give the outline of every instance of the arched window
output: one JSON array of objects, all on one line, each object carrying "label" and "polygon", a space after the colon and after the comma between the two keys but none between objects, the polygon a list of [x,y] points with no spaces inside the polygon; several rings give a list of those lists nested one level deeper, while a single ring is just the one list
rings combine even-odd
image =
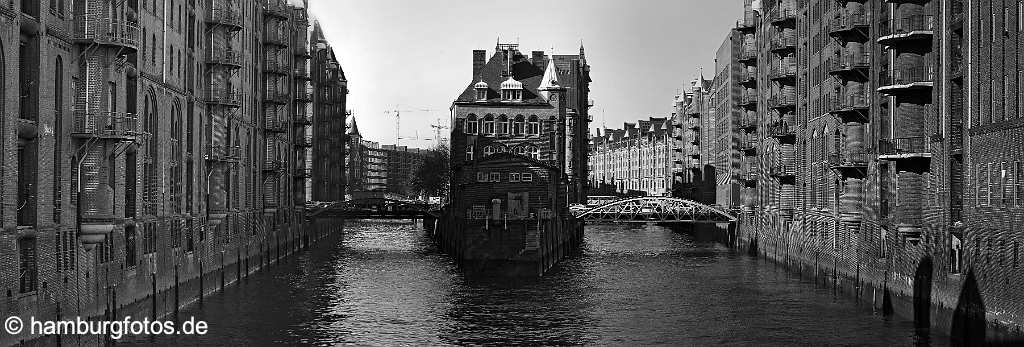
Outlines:
[{"label": "arched window", "polygon": [[484,155],[487,156],[493,155],[495,153],[495,149],[494,146],[489,145],[484,147]]},{"label": "arched window", "polygon": [[525,132],[525,119],[523,115],[517,115],[514,120],[513,130],[513,134],[516,135],[523,135]]},{"label": "arched window", "polygon": [[484,120],[483,131],[481,132],[488,134],[495,134],[494,119],[493,115],[488,114],[485,118]]},{"label": "arched window", "polygon": [[497,132],[499,134],[508,134],[509,132],[509,120],[507,116],[505,115],[500,115],[498,120],[497,127],[498,127]]},{"label": "arched window", "polygon": [[530,115],[529,120],[527,128],[527,134],[530,135],[538,135],[540,131],[540,123],[538,117],[535,115]]},{"label": "arched window", "polygon": [[477,134],[479,131],[479,125],[476,114],[471,114],[466,118],[465,131],[466,134]]},{"label": "arched window", "polygon": [[525,156],[527,151],[525,146],[519,145],[521,146],[516,146],[513,150],[513,154],[519,155],[521,156]]}]

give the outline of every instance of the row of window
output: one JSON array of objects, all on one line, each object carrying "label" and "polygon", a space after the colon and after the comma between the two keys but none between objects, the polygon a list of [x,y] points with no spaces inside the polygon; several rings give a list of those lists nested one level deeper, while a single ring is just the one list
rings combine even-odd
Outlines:
[{"label": "row of window", "polygon": [[1024,162],[1017,161],[1015,162],[1008,162],[982,163],[977,165],[976,178],[976,206],[1015,206],[1019,207],[1024,206]]},{"label": "row of window", "polygon": [[[512,148],[511,153],[522,156],[530,157],[535,160],[540,160],[540,151],[538,147],[533,145],[520,145]],[[489,145],[484,147],[484,157],[499,153],[505,153],[509,152],[507,147],[503,145]],[[472,161],[475,157],[475,145],[466,145],[466,161]]]},{"label": "row of window", "polygon": [[489,115],[479,120],[477,116],[471,114],[466,119],[466,123],[464,128],[466,134],[497,134],[526,135],[539,135],[540,131],[540,122],[538,117],[534,115],[530,116],[527,120],[522,114],[510,119],[503,114],[496,119],[493,115]]},{"label": "row of window", "polygon": [[[485,183],[489,182],[498,183],[502,182],[502,174],[498,172],[477,172],[477,182]],[[529,182],[533,182],[533,173],[509,173],[507,176],[508,182],[512,183]]]}]

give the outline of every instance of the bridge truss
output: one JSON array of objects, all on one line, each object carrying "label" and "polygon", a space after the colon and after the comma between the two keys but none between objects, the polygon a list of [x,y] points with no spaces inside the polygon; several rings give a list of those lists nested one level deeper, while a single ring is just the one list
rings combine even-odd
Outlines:
[{"label": "bridge truss", "polygon": [[666,197],[642,197],[619,200],[589,209],[578,209],[573,212],[575,217],[589,222],[606,223],[729,223],[737,221],[737,217],[717,208],[689,200]]}]

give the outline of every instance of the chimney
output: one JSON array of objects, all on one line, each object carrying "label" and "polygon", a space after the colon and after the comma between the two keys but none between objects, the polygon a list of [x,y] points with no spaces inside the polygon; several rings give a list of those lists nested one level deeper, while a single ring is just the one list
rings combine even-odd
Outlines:
[{"label": "chimney", "polygon": [[481,73],[482,69],[485,64],[486,56],[486,50],[473,50],[473,77],[474,82],[481,78]]},{"label": "chimney", "polygon": [[532,64],[539,69],[543,70],[545,68],[544,61],[544,51],[532,51],[531,60]]}]

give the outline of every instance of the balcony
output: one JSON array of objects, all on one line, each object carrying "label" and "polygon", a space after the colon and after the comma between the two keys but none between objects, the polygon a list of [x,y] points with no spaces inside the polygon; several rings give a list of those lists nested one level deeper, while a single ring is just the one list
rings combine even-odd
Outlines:
[{"label": "balcony", "polygon": [[205,157],[206,161],[233,163],[238,162],[240,158],[240,147],[236,146],[216,145],[208,145]]},{"label": "balcony", "polygon": [[746,15],[744,19],[741,19],[736,22],[736,29],[741,32],[752,32],[756,30],[756,26],[757,24],[755,19],[753,15],[749,14],[750,15]]},{"label": "balcony", "polygon": [[264,99],[267,103],[271,104],[286,105],[289,101],[289,96],[287,92],[273,91],[269,91],[264,95]]},{"label": "balcony", "polygon": [[310,136],[301,136],[303,137],[298,137],[295,139],[294,146],[298,147],[309,148],[307,147],[312,147],[312,137]]},{"label": "balcony", "polygon": [[237,69],[242,67],[242,56],[239,52],[232,50],[223,50],[209,49],[207,56],[207,63],[211,65],[218,65],[225,66],[230,68]]},{"label": "balcony", "polygon": [[302,179],[311,178],[312,176],[312,169],[304,168],[297,168],[294,174],[294,178],[298,179]]},{"label": "balcony", "polygon": [[931,154],[928,145],[928,137],[908,137],[906,138],[885,139],[879,140],[879,154],[878,158],[881,160],[896,160],[920,158],[930,158]]},{"label": "balcony", "polygon": [[205,19],[207,24],[216,25],[220,25],[232,31],[237,31],[243,29],[242,19],[238,12],[232,9],[218,8],[211,8],[208,15]]},{"label": "balcony", "polygon": [[851,14],[840,14],[840,18],[834,18],[829,25],[829,36],[846,40],[855,39],[867,39],[871,24],[872,24],[868,15],[864,13],[855,13]]},{"label": "balcony", "polygon": [[826,104],[826,108],[827,112],[840,118],[843,123],[854,122],[858,122],[862,123],[867,121],[867,113],[870,108],[870,98],[865,95],[852,94],[848,95],[833,95]]},{"label": "balcony", "polygon": [[303,88],[296,88],[295,95],[295,100],[302,102],[311,102],[313,99],[313,91],[311,87]]},{"label": "balcony", "polygon": [[739,129],[744,130],[749,132],[757,129],[758,121],[756,117],[748,116],[741,116],[737,124]]},{"label": "balcony", "polygon": [[791,24],[795,23],[797,15],[797,10],[782,6],[781,4],[777,4],[775,8],[769,13],[769,19],[773,25],[780,25]]},{"label": "balcony", "polygon": [[290,11],[284,0],[269,0],[264,3],[263,10],[264,15],[284,20],[288,20]]},{"label": "balcony", "polygon": [[759,176],[755,169],[751,168],[747,168],[747,170],[743,172],[736,174],[736,179],[741,181],[748,182],[756,182],[759,180]]},{"label": "balcony", "polygon": [[827,159],[830,167],[844,177],[862,177],[866,174],[866,170],[868,166],[869,158],[871,158],[870,153],[864,152],[848,152],[844,153],[830,153]]},{"label": "balcony", "polygon": [[80,17],[76,23],[77,25],[74,34],[74,38],[76,42],[89,44],[94,44],[119,47],[130,50],[132,52],[137,51],[139,42],[141,38],[141,29],[137,22],[120,20],[102,15],[92,14],[88,14]]},{"label": "balcony", "polygon": [[781,122],[777,122],[777,123],[769,125],[766,130],[766,134],[770,137],[778,139],[788,139],[792,140],[796,134],[796,129],[788,124]]},{"label": "balcony", "polygon": [[934,72],[932,66],[906,66],[891,70],[882,70],[879,79],[880,86],[878,92],[889,94],[896,94],[910,92],[931,92],[934,82]]},{"label": "balcony", "polygon": [[885,45],[894,45],[902,42],[921,41],[930,41],[934,33],[935,22],[933,16],[927,15],[914,15],[897,19],[881,21],[879,33],[878,43]]},{"label": "balcony", "polygon": [[296,79],[303,80],[311,80],[311,76],[309,70],[304,67],[299,67],[294,69],[294,75]]},{"label": "balcony", "polygon": [[770,176],[782,179],[791,178],[795,178],[797,171],[795,165],[787,164],[775,164],[770,169]]},{"label": "balcony", "polygon": [[797,42],[795,35],[781,35],[783,36],[778,36],[772,39],[770,46],[771,51],[777,53],[786,53],[790,52],[795,51],[796,46]]},{"label": "balcony", "polygon": [[797,69],[795,64],[782,64],[778,65],[773,65],[769,73],[769,79],[774,81],[785,82],[788,84],[792,84],[795,82],[796,72]]},{"label": "balcony", "polygon": [[795,98],[793,94],[785,93],[787,94],[782,94],[773,96],[768,99],[768,105],[770,108],[779,110],[784,112],[788,110],[795,110],[796,105]]},{"label": "balcony", "polygon": [[286,64],[276,60],[270,59],[265,59],[264,61],[263,72],[269,74],[279,75],[283,76],[287,76],[290,70],[286,65]]},{"label": "balcony", "polygon": [[758,95],[754,93],[746,94],[741,95],[740,100],[740,106],[752,110],[756,110],[757,102]]},{"label": "balcony", "polygon": [[137,116],[135,114],[114,112],[96,112],[94,113],[79,111],[75,112],[75,121],[71,136],[81,138],[95,138],[122,141],[131,141],[141,134]]},{"label": "balcony", "polygon": [[756,65],[758,58],[758,50],[751,48],[745,48],[740,54],[739,58],[739,62],[746,65]]},{"label": "balcony", "polygon": [[264,129],[269,132],[282,133],[286,132],[286,122],[280,120],[275,118],[269,118],[265,120]]},{"label": "balcony", "polygon": [[739,151],[743,152],[743,155],[748,156],[755,156],[757,151],[758,144],[757,140],[748,140],[746,141],[742,141],[739,146]]},{"label": "balcony", "polygon": [[233,90],[215,90],[211,89],[206,91],[205,102],[209,105],[213,105],[231,107],[236,108],[241,106],[241,100],[239,94]]},{"label": "balcony", "polygon": [[857,54],[843,54],[836,56],[830,57],[826,64],[829,73],[838,77],[849,80],[858,78],[865,79],[868,75],[870,69],[871,59],[870,53],[861,53]]},{"label": "balcony", "polygon": [[687,122],[687,128],[695,131],[700,129],[702,124],[698,121],[700,120],[692,119],[688,121]]},{"label": "balcony", "polygon": [[265,172],[280,172],[283,168],[283,163],[281,160],[273,159],[268,159],[264,161],[262,170]]},{"label": "balcony", "polygon": [[745,71],[740,74],[740,78],[739,85],[749,88],[755,88],[757,85],[757,75],[756,71]]},{"label": "balcony", "polygon": [[282,47],[287,47],[290,41],[288,36],[286,32],[265,31],[263,39],[263,43],[266,45]]}]

